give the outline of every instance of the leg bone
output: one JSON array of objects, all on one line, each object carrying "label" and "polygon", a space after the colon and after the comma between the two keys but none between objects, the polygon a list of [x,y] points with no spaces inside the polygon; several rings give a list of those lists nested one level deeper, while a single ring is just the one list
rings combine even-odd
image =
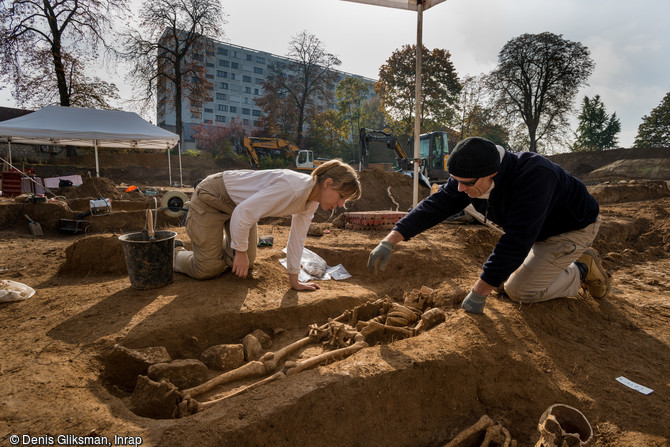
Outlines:
[{"label": "leg bone", "polygon": [[468,438],[478,432],[485,430],[490,426],[494,425],[494,421],[488,416],[484,415],[474,424],[460,432],[459,434],[448,443],[443,446],[446,447],[456,447]]},{"label": "leg bone", "polygon": [[352,345],[347,347],[338,349],[315,356],[316,357],[309,358],[299,362],[287,362],[286,365],[287,366],[286,375],[293,375],[329,360],[343,358],[348,356],[368,346],[368,345],[362,338]]}]

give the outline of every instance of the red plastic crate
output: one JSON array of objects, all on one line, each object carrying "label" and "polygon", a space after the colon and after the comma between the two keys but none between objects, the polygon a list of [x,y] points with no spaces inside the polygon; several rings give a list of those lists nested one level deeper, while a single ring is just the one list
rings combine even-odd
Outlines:
[{"label": "red plastic crate", "polygon": [[22,180],[23,174],[18,171],[8,171],[2,173],[1,185],[2,195],[11,197],[19,195],[22,193]]}]

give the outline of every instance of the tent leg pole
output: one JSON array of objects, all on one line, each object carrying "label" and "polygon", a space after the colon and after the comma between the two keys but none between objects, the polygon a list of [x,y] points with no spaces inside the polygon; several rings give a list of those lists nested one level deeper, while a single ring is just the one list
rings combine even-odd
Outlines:
[{"label": "tent leg pole", "polygon": [[423,4],[419,1],[417,13],[417,34],[416,57],[415,108],[414,139],[414,161],[413,166],[414,170],[413,187],[413,196],[412,207],[415,208],[418,203],[418,190],[419,168],[420,128],[421,120],[420,111],[421,113],[421,86],[422,52],[422,33],[423,11]]},{"label": "tent leg pole", "polygon": [[181,145],[182,144],[178,143],[179,165],[180,185],[180,187],[183,187],[182,167],[181,158]]},{"label": "tent leg pole", "polygon": [[11,144],[11,139],[8,139],[8,158],[9,164],[11,167],[12,163],[12,159]]},{"label": "tent leg pole", "polygon": [[98,155],[97,140],[94,140],[95,157],[96,169],[96,177],[100,177],[99,172],[99,162]]},{"label": "tent leg pole", "polygon": [[170,153],[170,149],[168,146],[167,151],[168,161],[169,179],[169,184],[168,186],[172,187],[172,183],[171,166]]}]

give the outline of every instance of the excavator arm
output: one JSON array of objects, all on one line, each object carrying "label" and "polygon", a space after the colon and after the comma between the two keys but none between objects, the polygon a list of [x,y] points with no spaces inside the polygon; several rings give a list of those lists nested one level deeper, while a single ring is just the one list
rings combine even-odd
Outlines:
[{"label": "excavator arm", "polygon": [[368,163],[369,147],[370,143],[384,143],[388,149],[393,150],[398,161],[398,166],[402,169],[406,169],[408,164],[408,159],[397,138],[393,135],[384,131],[365,128],[361,128],[359,134],[359,145],[361,160],[364,169],[368,169]]},{"label": "excavator arm", "polygon": [[252,141],[249,137],[244,137],[243,142],[250,164],[256,169],[259,169],[260,165],[259,159]]},{"label": "excavator arm", "polygon": [[[243,142],[248,157],[251,165],[256,169],[260,168],[259,154],[264,155],[275,156],[281,154],[295,166],[293,167],[302,170],[310,170],[314,169],[312,152],[309,150],[302,150],[294,144],[286,140],[275,138],[249,137],[244,137]],[[298,162],[298,158],[305,158],[303,162]]]}]

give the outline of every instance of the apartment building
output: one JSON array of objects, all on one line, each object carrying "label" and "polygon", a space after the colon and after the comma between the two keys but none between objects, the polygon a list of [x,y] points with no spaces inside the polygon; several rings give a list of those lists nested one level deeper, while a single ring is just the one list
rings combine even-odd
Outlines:
[{"label": "apartment building", "polygon": [[[202,59],[205,66],[205,76],[213,86],[211,101],[194,104],[185,98],[182,105],[183,137],[183,149],[195,148],[192,127],[201,124],[213,124],[226,125],[236,120],[251,132],[258,127],[262,111],[253,100],[265,95],[263,85],[267,78],[270,66],[277,65],[285,69],[295,65],[295,61],[285,57],[254,49],[212,40],[212,50]],[[166,87],[159,84],[157,94],[157,125],[175,132],[176,113],[167,106]],[[376,80],[336,70],[338,82],[348,77],[356,77],[370,83],[370,95],[374,95],[372,85]]]}]

